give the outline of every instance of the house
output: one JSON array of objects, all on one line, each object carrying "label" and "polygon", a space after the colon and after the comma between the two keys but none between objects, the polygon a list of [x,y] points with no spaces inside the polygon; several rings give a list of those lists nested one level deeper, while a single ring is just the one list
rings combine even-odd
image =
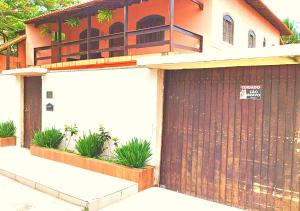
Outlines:
[{"label": "house", "polygon": [[[66,124],[76,124],[82,131],[97,130],[100,122],[124,143],[133,137],[139,137],[151,141],[153,156],[150,164],[156,167],[155,184],[183,193],[246,209],[276,209],[298,210],[299,206],[299,131],[299,79],[299,46],[280,46],[280,36],[290,34],[289,29],[259,0],[147,0],[93,0],[26,21],[26,68],[4,70],[0,76],[0,120],[13,119],[18,126],[18,146],[30,148],[33,131],[54,126],[61,129]],[[112,20],[100,24],[96,17],[99,11],[112,11]],[[64,20],[75,17],[77,27],[70,27]]]}]

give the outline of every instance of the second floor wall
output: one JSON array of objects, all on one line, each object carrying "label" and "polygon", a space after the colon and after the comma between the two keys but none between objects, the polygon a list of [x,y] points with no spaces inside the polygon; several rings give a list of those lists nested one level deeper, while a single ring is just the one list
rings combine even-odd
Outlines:
[{"label": "second floor wall", "polygon": [[[204,7],[202,11],[196,4],[189,0],[175,0],[175,7],[174,24],[193,32],[203,36],[203,51],[207,52],[226,51],[230,49],[239,49],[248,48],[248,33],[251,29],[255,34],[255,47],[263,47],[264,42],[266,46],[279,45],[280,37],[280,32],[270,23],[243,0],[202,0]],[[129,6],[129,20],[128,31],[132,31],[137,30],[140,22],[148,17],[153,16],[159,17],[164,20],[162,24],[169,25],[169,0],[151,0]],[[34,65],[34,48],[53,45],[56,42],[51,41],[51,35],[47,33],[44,37],[40,33],[40,29],[41,25],[37,27],[33,24],[26,25],[27,43],[27,65]],[[110,22],[99,23],[94,15],[92,18],[92,28],[97,31],[98,35],[103,36],[118,32],[124,22],[123,8],[113,10],[113,18]],[[64,38],[63,42],[75,41],[81,39],[80,35],[86,33],[87,25],[87,19],[83,17],[80,21],[80,26],[72,28],[63,22],[62,31]],[[233,41],[232,45],[223,41],[223,17],[226,15],[230,16],[234,22]],[[158,47],[132,48],[128,50],[128,55],[138,55],[143,54],[169,52],[168,46],[160,46]],[[188,43],[188,45],[195,48],[199,48],[199,41],[182,35],[175,34],[175,42],[182,44]],[[80,51],[80,45],[74,45],[62,48],[62,54],[75,53]],[[95,44],[100,48],[107,48],[111,45],[109,40],[105,40]],[[57,52],[55,49],[42,52],[39,56],[55,55]],[[48,23],[47,26],[54,32],[58,32],[58,27],[57,23]],[[129,37],[128,43],[132,45],[138,42],[137,35]],[[112,56],[107,51],[98,55],[101,57],[107,57]],[[166,31],[161,37],[163,39],[168,39],[170,33]],[[43,63],[55,63],[55,59],[50,62],[45,60]],[[116,31],[112,30],[112,26],[117,26]],[[117,42],[122,43],[122,38]],[[121,53],[115,55],[123,55]]]}]

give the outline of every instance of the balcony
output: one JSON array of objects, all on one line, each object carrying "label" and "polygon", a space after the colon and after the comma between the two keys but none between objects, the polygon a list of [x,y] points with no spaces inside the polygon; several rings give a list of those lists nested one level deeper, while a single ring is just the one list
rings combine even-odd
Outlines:
[{"label": "balcony", "polygon": [[[34,48],[34,64],[38,65],[42,63],[39,61],[48,61],[45,63],[68,61],[72,61],[90,59],[119,56],[128,55],[128,51],[131,49],[141,49],[157,47],[165,47],[165,51],[172,52],[178,49],[193,52],[202,52],[203,40],[202,36],[175,25],[163,25],[154,27],[137,30],[111,34],[106,36],[99,36],[91,37],[88,39],[82,39],[74,41],[57,43],[52,45]],[[184,36],[194,39],[198,43],[197,48],[186,45],[182,43],[176,43],[172,38],[172,34],[179,33]],[[109,41],[110,43],[116,39],[120,39],[124,40],[122,45],[115,46],[104,48],[95,48],[93,44],[99,45],[102,42]],[[143,36],[154,37],[160,33],[163,33],[165,39],[151,39],[155,41],[143,42],[138,42],[137,36]],[[129,44],[126,40],[131,38],[135,38],[136,42],[133,44]],[[80,51],[77,50],[82,45],[86,45],[86,51]],[[154,53],[162,53],[161,48],[157,48],[157,51],[151,51]],[[40,55],[47,55],[45,56],[38,56]],[[169,35],[168,37],[164,35]],[[68,53],[61,53],[66,52]]]},{"label": "balcony", "polygon": [[[39,65],[81,60],[115,57],[119,56],[174,52],[202,52],[203,46],[203,38],[200,34],[201,28],[198,24],[202,17],[203,5],[197,0],[178,1],[172,0],[113,0],[93,0],[58,11],[54,12],[26,21],[27,43],[27,65]],[[112,20],[106,23],[101,23],[97,22],[97,11],[104,9],[113,11],[114,16]],[[53,34],[42,37],[39,34],[39,27],[46,25],[55,33],[55,40],[52,40]],[[80,27],[70,28],[64,21],[69,18],[75,18],[80,21]],[[182,12],[190,15],[187,17],[182,17]],[[177,16],[177,11],[181,14]]]}]

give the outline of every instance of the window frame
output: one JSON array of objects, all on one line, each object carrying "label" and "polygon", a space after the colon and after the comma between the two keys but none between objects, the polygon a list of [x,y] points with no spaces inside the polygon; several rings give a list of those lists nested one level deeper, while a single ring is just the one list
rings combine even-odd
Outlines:
[{"label": "window frame", "polygon": [[[140,30],[157,26],[161,26],[165,25],[166,18],[163,16],[155,14],[151,15],[149,15],[142,18],[136,23],[136,29],[139,30]],[[163,31],[159,32],[157,32],[144,34],[138,35],[136,37],[136,43],[138,44],[142,44],[155,42],[164,41],[165,39],[165,32]],[[154,22],[162,22],[158,24]]]},{"label": "window frame", "polygon": [[248,48],[255,48],[256,46],[256,35],[254,31],[253,30],[249,30],[248,35]]},{"label": "window frame", "polygon": [[223,16],[223,41],[232,45],[234,44],[234,21],[232,17],[229,15],[227,14]]}]

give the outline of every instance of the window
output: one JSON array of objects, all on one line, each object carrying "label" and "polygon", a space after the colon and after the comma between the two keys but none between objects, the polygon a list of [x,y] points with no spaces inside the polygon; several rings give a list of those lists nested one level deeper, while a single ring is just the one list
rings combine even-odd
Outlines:
[{"label": "window", "polygon": [[[99,41],[92,41],[94,42],[90,42],[89,46],[89,50],[98,50],[99,48]],[[99,36],[99,30],[95,28],[91,28],[90,33],[90,37],[95,37]],[[101,57],[101,53],[97,52],[94,52],[89,54],[89,59],[94,59],[99,58]],[[83,43],[79,45],[79,48],[80,52],[86,52],[87,50],[87,43]],[[85,30],[81,32],[79,36],[80,40],[87,39],[87,30]],[[84,54],[80,56],[80,59],[83,60],[87,59],[87,55],[85,54]]]},{"label": "window", "polygon": [[229,44],[233,44],[234,34],[234,22],[232,18],[228,15],[225,15],[223,18],[223,41],[229,43]]},{"label": "window", "polygon": [[266,38],[264,38],[263,43],[263,47],[266,47]]},{"label": "window", "polygon": [[[143,18],[137,22],[137,26],[136,27],[138,30],[162,25],[165,25],[165,19],[163,16],[155,15],[151,15]],[[160,41],[163,41],[165,33],[162,31],[163,32],[146,33],[148,34],[137,35],[137,42],[138,44],[145,43]]]},{"label": "window", "polygon": [[[117,23],[112,24],[109,29],[110,33],[111,34],[115,34],[119,33],[124,32],[124,24],[120,22],[115,22]],[[119,47],[124,46],[124,38],[123,36],[119,38],[114,38],[109,40],[109,46],[110,48],[115,47]],[[115,51],[110,51],[110,57],[121,56],[125,55],[123,50],[117,50]]]},{"label": "window", "polygon": [[250,30],[248,33],[248,48],[255,48],[256,46],[256,36],[254,32],[255,31]]}]

